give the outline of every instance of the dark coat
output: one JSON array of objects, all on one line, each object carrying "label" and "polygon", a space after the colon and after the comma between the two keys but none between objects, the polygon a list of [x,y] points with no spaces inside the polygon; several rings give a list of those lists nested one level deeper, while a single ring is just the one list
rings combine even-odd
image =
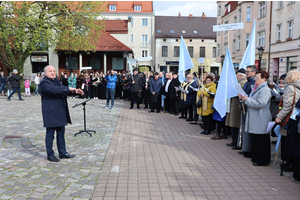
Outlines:
[{"label": "dark coat", "polygon": [[252,78],[250,79],[245,83],[244,88],[245,93],[249,96],[252,90],[251,85],[254,85],[255,84],[255,80],[256,79]]},{"label": "dark coat", "polygon": [[169,86],[168,91],[170,99],[180,99],[181,95],[180,93],[181,93],[180,91],[176,92],[176,89],[173,87],[179,87],[180,85],[180,83],[177,77],[176,79],[172,79],[172,80]]},{"label": "dark coat", "polygon": [[[142,90],[142,83],[141,76],[137,74],[138,75],[134,75],[129,78],[130,90],[132,92],[139,92],[139,90]],[[136,83],[132,84],[133,80]]]},{"label": "dark coat", "polygon": [[150,89],[150,91],[151,95],[154,91],[155,93],[155,95],[160,95],[161,90],[162,86],[162,80],[160,79],[155,80],[155,78],[151,80]]},{"label": "dark coat", "polygon": [[71,120],[70,116],[66,97],[72,93],[69,91],[69,87],[65,86],[62,86],[59,80],[55,78],[54,80],[50,79],[49,78],[45,76],[42,80],[39,86],[40,88],[41,97],[42,103],[42,113],[43,117],[44,127],[61,127],[67,125],[69,122],[71,125]]},{"label": "dark coat", "polygon": [[20,81],[22,77],[23,76],[19,76],[13,73],[11,79],[11,83],[13,88],[18,87],[16,88],[20,87]]},{"label": "dark coat", "polygon": [[[189,105],[195,105],[196,103],[196,98],[197,92],[192,89],[189,86],[188,89],[185,91],[189,91],[188,92],[186,96],[186,102],[185,100],[184,104]],[[197,88],[197,85],[195,81],[191,84],[192,87]]]}]

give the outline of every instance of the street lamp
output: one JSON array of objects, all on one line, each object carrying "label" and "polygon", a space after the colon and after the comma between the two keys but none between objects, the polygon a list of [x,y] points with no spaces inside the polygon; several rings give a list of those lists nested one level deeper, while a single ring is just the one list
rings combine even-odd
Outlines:
[{"label": "street lamp", "polygon": [[261,46],[262,47],[257,48],[259,56],[259,69],[257,70],[261,70],[261,61],[264,50],[265,49]]},{"label": "street lamp", "polygon": [[221,57],[222,68],[223,67],[223,63],[225,59],[225,56],[223,54]]}]

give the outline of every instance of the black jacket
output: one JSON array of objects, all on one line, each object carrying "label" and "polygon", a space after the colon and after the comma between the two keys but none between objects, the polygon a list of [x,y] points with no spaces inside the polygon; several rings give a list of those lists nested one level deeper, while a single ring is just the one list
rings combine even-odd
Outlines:
[{"label": "black jacket", "polygon": [[50,79],[49,78],[45,76],[42,80],[39,86],[40,88],[41,97],[42,103],[42,113],[43,117],[44,127],[61,127],[66,125],[71,122],[66,96],[71,94],[71,93],[68,86],[62,86],[59,80],[55,78],[54,80]]},{"label": "black jacket", "polygon": [[[142,81],[140,75],[136,74],[138,75],[134,75],[129,78],[130,87],[130,91],[133,92],[139,92],[139,90],[142,90]],[[133,80],[136,83],[132,84]]]},{"label": "black jacket", "polygon": [[175,87],[179,87],[180,85],[180,83],[177,77],[176,79],[172,79],[171,83],[169,85],[168,91],[170,99],[180,99],[181,95],[180,93],[182,92],[178,91],[177,93]]},{"label": "black jacket", "polygon": [[23,76],[19,76],[13,73],[11,78],[11,82],[13,83],[11,83],[13,88],[18,87],[16,88],[20,87],[20,81],[22,77]]}]

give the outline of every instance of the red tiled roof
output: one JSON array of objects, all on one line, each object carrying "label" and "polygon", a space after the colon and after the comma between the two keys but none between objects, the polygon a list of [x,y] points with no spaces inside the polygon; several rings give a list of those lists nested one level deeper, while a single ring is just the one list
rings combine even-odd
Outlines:
[{"label": "red tiled roof", "polygon": [[[153,2],[151,1],[106,1],[103,6],[104,10],[103,9],[102,13],[153,13]],[[109,5],[116,5],[116,11],[110,11],[109,9]],[[134,6],[136,5],[141,6],[141,11],[134,11]]]},{"label": "red tiled roof", "polygon": [[[230,1],[226,4],[227,6],[227,8],[225,13],[222,17],[222,18],[235,10],[236,10],[237,4],[238,6],[238,1]],[[228,5],[230,5],[230,10],[228,13]]]},{"label": "red tiled roof", "polygon": [[104,24],[103,22],[105,29],[105,31],[109,33],[128,33],[128,20],[104,20]]}]

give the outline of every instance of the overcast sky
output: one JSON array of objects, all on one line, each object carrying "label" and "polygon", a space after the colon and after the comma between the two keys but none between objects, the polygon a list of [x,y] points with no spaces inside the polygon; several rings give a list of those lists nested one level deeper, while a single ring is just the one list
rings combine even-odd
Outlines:
[{"label": "overcast sky", "polygon": [[178,16],[179,11],[180,12],[182,17],[183,16],[189,16],[189,14],[193,14],[193,16],[202,16],[202,12],[204,12],[205,13],[207,17],[217,17],[217,5],[216,1],[153,1],[155,15],[164,16]]}]

